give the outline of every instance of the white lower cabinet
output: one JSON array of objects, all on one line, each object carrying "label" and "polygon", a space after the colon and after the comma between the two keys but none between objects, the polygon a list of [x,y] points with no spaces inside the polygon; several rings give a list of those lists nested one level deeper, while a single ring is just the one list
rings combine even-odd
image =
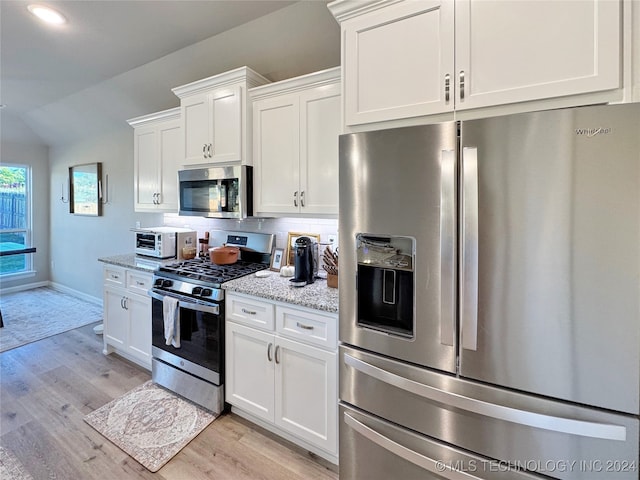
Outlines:
[{"label": "white lower cabinet", "polygon": [[105,354],[115,352],[136,363],[148,369],[151,369],[151,298],[143,294],[151,285],[153,275],[118,267],[106,266],[104,270],[103,305],[103,320],[104,328],[103,337]]},{"label": "white lower cabinet", "polygon": [[[289,439],[337,464],[337,357],[335,335],[329,335],[329,341],[320,347],[314,345],[320,344],[312,330],[337,330],[337,315],[320,313],[312,309],[293,308],[286,305],[246,296],[227,294],[227,305],[244,305],[239,309],[227,308],[226,341],[226,400],[239,415],[249,414],[247,418],[254,420],[262,420],[261,425]],[[247,312],[270,312],[275,312],[275,329],[267,330],[264,322]],[[281,328],[292,315],[297,318],[297,326],[286,331]]]}]

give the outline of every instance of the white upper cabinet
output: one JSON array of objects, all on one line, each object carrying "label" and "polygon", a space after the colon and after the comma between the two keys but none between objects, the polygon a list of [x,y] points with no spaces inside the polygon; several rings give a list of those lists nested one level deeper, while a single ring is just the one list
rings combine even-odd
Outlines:
[{"label": "white upper cabinet", "polygon": [[265,84],[268,80],[247,67],[243,67],[231,71],[172,89],[175,94],[180,98],[183,130],[182,157],[182,165],[186,167],[235,162],[251,165],[251,153],[248,142],[250,138],[251,127],[250,123],[251,115],[250,102],[246,101],[248,88]]},{"label": "white upper cabinet", "polygon": [[584,1],[490,1],[467,0],[456,2],[455,20],[456,42],[456,109],[459,110],[615,89],[621,87],[621,19],[620,2],[606,0]]},{"label": "white upper cabinet", "polygon": [[180,108],[172,109],[132,119],[127,122],[134,127],[134,210],[141,212],[172,212],[178,212],[177,172],[181,157],[180,155],[182,140],[180,120]]},{"label": "white upper cabinet", "polygon": [[342,27],[343,104],[345,126],[419,117],[450,112],[616,90],[622,86],[621,49],[621,2],[605,0],[584,1],[502,0],[339,0],[328,5]]},{"label": "white upper cabinet", "polygon": [[254,211],[256,215],[272,216],[294,214],[310,216],[335,216],[338,212],[338,137],[341,132],[340,103],[340,84],[339,67],[279,82],[250,90],[253,106],[254,198]]},{"label": "white upper cabinet", "polygon": [[[453,2],[445,0],[421,0],[404,2],[389,2],[388,6],[371,10],[368,14],[349,19],[343,23],[343,47],[345,125],[349,125],[433,114],[453,109],[453,83],[452,79],[454,55]],[[449,86],[445,86],[445,78],[449,76]]]}]

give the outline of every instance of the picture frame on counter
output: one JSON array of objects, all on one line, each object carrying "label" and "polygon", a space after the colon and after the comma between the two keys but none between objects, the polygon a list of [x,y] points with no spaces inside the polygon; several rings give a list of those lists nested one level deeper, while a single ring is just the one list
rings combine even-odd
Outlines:
[{"label": "picture frame on counter", "polygon": [[283,260],[285,257],[285,249],[281,248],[275,248],[274,252],[272,256],[270,270],[278,272],[280,271],[283,265]]},{"label": "picture frame on counter", "polygon": [[286,253],[285,257],[287,261],[286,265],[294,265],[294,245],[296,240],[300,237],[309,237],[315,239],[318,244],[320,243],[320,234],[314,233],[288,232],[288,236]]}]

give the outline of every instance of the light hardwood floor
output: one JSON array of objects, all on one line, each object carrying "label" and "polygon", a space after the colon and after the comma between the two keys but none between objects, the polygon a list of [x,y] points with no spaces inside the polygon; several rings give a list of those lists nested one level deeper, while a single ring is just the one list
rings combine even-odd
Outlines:
[{"label": "light hardwood floor", "polygon": [[157,473],[151,473],[85,423],[82,418],[88,413],[150,379],[149,372],[114,355],[102,355],[102,337],[95,335],[90,325],[5,352],[0,353],[0,446],[16,458],[34,479],[187,479],[191,480],[208,479],[310,479],[314,480],[337,479],[336,467],[232,414],[226,414],[216,420]]}]

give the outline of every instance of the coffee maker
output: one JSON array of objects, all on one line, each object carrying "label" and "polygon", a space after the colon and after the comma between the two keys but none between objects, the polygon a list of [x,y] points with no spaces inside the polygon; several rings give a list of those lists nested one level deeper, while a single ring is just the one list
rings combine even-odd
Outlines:
[{"label": "coffee maker", "polygon": [[294,267],[295,271],[294,276],[290,281],[293,286],[300,287],[313,283],[317,272],[318,265],[317,258],[318,246],[314,239],[302,236],[296,239],[294,243]]}]

